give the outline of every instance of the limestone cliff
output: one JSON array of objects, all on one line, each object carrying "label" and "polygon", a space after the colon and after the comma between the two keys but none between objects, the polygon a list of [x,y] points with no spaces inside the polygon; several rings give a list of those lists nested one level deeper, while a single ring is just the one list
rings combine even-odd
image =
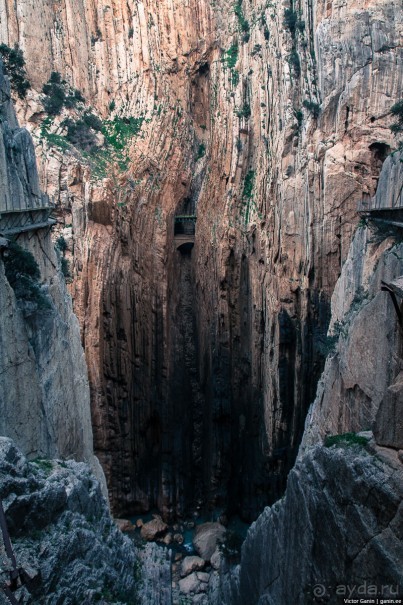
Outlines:
[{"label": "limestone cliff", "polygon": [[[48,228],[13,235],[8,242],[2,238],[0,268],[0,434],[11,437],[28,456],[71,457],[90,462],[102,479],[102,472],[94,455],[90,410],[89,387],[83,350],[81,345],[78,321],[73,312],[72,304]],[[0,76],[1,106],[1,144],[0,179],[2,190],[2,213],[5,201],[14,210],[23,207],[33,208],[41,204],[33,143],[28,133],[18,127],[11,101],[9,85],[1,72]],[[28,257],[35,280],[26,275],[24,263]]]},{"label": "limestone cliff", "polygon": [[[403,593],[402,558],[402,518],[403,472],[402,459],[403,437],[402,415],[403,391],[401,383],[402,337],[398,316],[388,293],[381,290],[382,282],[390,283],[401,277],[403,270],[401,228],[392,223],[379,222],[369,219],[368,224],[358,227],[332,298],[332,315],[328,339],[329,355],[319,384],[317,396],[309,412],[297,463],[289,476],[284,497],[265,511],[251,527],[243,547],[240,567],[215,585],[211,598],[212,603],[263,605],[338,603],[344,598],[380,596],[393,598]],[[386,208],[390,199],[397,200],[401,192],[401,153],[386,159],[381,173],[375,203]]]},{"label": "limestone cliff", "polygon": [[[332,298],[332,318],[329,333],[329,342],[333,350],[327,360],[315,400],[308,415],[300,454],[310,445],[321,441],[326,435],[375,429],[377,441],[382,445],[403,449],[403,433],[402,416],[403,392],[401,386],[402,356],[401,343],[401,326],[390,295],[381,289],[382,283],[389,283],[403,275],[403,252],[400,229],[393,225],[370,221],[358,228]],[[398,153],[386,160],[380,176],[379,185],[374,202],[380,207],[388,207],[388,201],[392,198],[397,200],[401,192],[402,176],[402,156]]]},{"label": "limestone cliff", "polygon": [[342,446],[323,447],[317,446],[310,450],[290,473],[285,497],[272,507],[266,509],[250,529],[242,551],[239,585],[235,598],[229,601],[225,599],[210,602],[250,605],[284,605],[291,602],[297,605],[312,605],[316,603],[337,604],[348,598],[373,598],[375,594],[386,599],[401,596],[403,577],[400,563],[402,556],[401,525],[401,500],[403,489],[402,465],[394,452],[383,454],[381,447],[368,452],[361,446],[347,443]]},{"label": "limestone cliff", "polygon": [[[236,501],[243,516],[251,517],[283,492],[287,472],[295,460],[308,406],[312,402],[325,357],[324,346],[330,313],[330,299],[358,219],[355,213],[357,199],[374,194],[383,159],[397,143],[389,129],[391,109],[402,87],[401,4],[395,0],[356,0],[352,3],[297,0],[288,6],[278,0],[201,1],[112,2],[1,0],[1,37],[9,46],[18,41],[25,55],[32,87],[25,102],[19,102],[19,114],[36,138],[42,186],[63,207],[66,235],[74,267],[73,297],[82,332],[90,378],[95,445],[107,475],[113,503],[118,510],[145,509],[157,505],[168,517],[195,505],[228,508]],[[141,119],[141,131],[131,139],[129,169],[100,183],[73,145],[68,152],[49,146],[50,135],[67,136],[61,120],[78,114],[65,108],[46,132],[40,91],[52,71],[60,72],[71,87],[78,88],[102,120]],[[189,259],[175,249],[173,216],[197,205],[196,243]],[[195,342],[191,357],[185,344]]]}]

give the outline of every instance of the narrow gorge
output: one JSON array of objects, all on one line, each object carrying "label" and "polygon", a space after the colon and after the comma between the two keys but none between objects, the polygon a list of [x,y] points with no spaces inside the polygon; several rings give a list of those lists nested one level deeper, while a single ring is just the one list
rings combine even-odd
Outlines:
[{"label": "narrow gorge", "polygon": [[[37,581],[16,591],[22,603],[140,603],[144,605],[307,605],[345,602],[339,586],[377,586],[377,597],[403,598],[402,531],[403,456],[402,255],[403,8],[399,0],[193,0],[0,0],[1,109],[0,168],[0,493],[13,545]],[[206,521],[228,537],[211,552],[196,540]],[[142,544],[153,517],[157,544]],[[112,524],[111,515],[128,531],[126,537]],[[188,530],[196,532],[187,554]],[[186,565],[186,554],[202,558]]]}]

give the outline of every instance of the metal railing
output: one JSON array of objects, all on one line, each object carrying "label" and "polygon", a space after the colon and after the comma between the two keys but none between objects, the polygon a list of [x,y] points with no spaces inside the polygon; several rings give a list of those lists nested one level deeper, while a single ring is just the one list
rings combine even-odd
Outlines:
[{"label": "metal railing", "polygon": [[357,207],[357,213],[366,213],[387,211],[394,210],[403,210],[403,182],[397,194],[390,200],[388,205],[384,205],[384,200],[381,201],[377,196],[367,198],[359,200]]},{"label": "metal railing", "polygon": [[193,236],[195,235],[195,231],[197,216],[195,215],[175,215],[174,231],[174,235],[186,235]]}]

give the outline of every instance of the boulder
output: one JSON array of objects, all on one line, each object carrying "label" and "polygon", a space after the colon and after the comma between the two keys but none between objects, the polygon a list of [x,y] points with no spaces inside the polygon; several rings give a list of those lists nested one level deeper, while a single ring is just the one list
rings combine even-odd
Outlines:
[{"label": "boulder", "polygon": [[118,528],[123,532],[134,531],[135,527],[131,522],[130,520],[126,519],[117,519],[115,518],[114,520]]},{"label": "boulder", "polygon": [[208,583],[209,581],[210,576],[209,573],[205,572],[200,572],[200,571],[196,573],[196,575],[199,581],[203,583]]},{"label": "boulder", "polygon": [[183,544],[184,540],[183,535],[179,533],[175,533],[173,537],[174,542],[175,542],[180,545]]},{"label": "boulder", "polygon": [[181,567],[181,576],[184,577],[195,571],[198,571],[203,569],[205,565],[205,561],[201,558],[197,556],[188,556],[183,559]]},{"label": "boulder", "polygon": [[159,515],[154,515],[154,519],[144,524],[141,528],[140,534],[142,538],[148,541],[153,541],[159,538],[163,537],[167,530],[168,530],[168,526],[162,519]]},{"label": "boulder", "polygon": [[173,538],[171,533],[168,533],[162,538],[162,542],[166,545],[168,546],[169,545],[172,543]]},{"label": "boulder", "polygon": [[207,591],[208,586],[206,582],[198,578],[198,573],[195,572],[184,578],[179,581],[179,586],[180,592],[187,595],[192,593],[196,594],[198,593]]},{"label": "boulder", "polygon": [[220,523],[214,522],[210,522],[201,525],[197,528],[193,542],[196,551],[204,560],[209,561],[215,550],[219,542],[222,542],[226,529]]},{"label": "boulder", "polygon": [[223,559],[223,555],[219,548],[216,548],[216,549],[212,556],[211,557],[210,561],[211,565],[214,570],[219,570]]}]

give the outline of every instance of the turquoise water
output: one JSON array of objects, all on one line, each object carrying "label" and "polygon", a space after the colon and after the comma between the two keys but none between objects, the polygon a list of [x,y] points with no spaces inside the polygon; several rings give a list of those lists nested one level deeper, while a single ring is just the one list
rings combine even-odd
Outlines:
[{"label": "turquoise water", "polygon": [[[201,516],[196,519],[189,519],[181,523],[177,523],[181,529],[180,531],[175,531],[172,526],[168,527],[171,533],[182,533],[184,540],[182,545],[176,543],[176,542],[166,545],[162,542],[157,542],[162,546],[171,549],[174,553],[191,554],[195,554],[193,543],[193,539],[197,526],[207,522],[217,521],[219,517],[219,512],[214,512],[209,515],[205,515]],[[235,516],[230,518],[226,529],[235,533],[243,540],[245,539],[249,526],[238,517]],[[144,524],[153,519],[153,512],[135,516],[129,519],[135,526],[137,521],[141,519]],[[134,532],[131,532],[131,537],[139,547],[144,542],[140,534],[140,528],[136,528]],[[191,528],[187,527],[190,521],[196,525]],[[159,514],[156,510],[154,514]]]}]

